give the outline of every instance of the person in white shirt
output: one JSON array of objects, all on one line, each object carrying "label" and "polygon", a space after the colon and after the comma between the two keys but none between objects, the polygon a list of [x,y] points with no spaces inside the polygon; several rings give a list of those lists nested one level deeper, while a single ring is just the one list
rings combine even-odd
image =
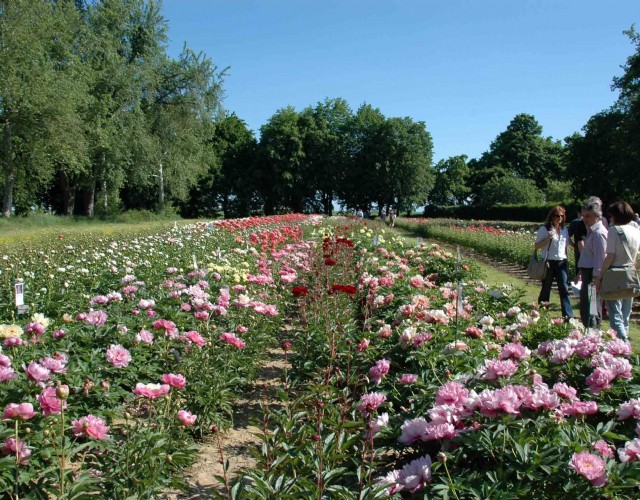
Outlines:
[{"label": "person in white shirt", "polygon": [[565,226],[566,212],[564,208],[559,205],[550,210],[544,225],[539,228],[534,245],[535,250],[542,249],[542,258],[546,260],[548,268],[538,299],[539,303],[550,301],[550,295],[553,279],[555,278],[559,292],[563,319],[573,318],[573,312],[569,295],[568,282],[567,248],[569,244],[569,234]]},{"label": "person in white shirt", "polygon": [[[629,204],[625,202],[618,201],[610,205],[608,209],[611,219],[611,226],[608,231],[606,254],[599,277],[596,280],[596,288],[600,288],[605,271],[611,267],[637,267],[636,262],[637,256],[640,246],[640,230],[632,224],[634,215],[633,210]],[[633,301],[633,297],[628,299],[605,300],[609,317],[611,328],[616,331],[617,337],[628,341],[629,331],[629,323]]]}]

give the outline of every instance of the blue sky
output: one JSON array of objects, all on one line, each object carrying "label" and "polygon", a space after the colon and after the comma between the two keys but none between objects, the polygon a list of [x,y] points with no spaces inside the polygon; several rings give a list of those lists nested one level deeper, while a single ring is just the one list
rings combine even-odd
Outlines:
[{"label": "blue sky", "polygon": [[640,0],[631,0],[291,0],[164,0],[162,12],[169,25],[169,54],[177,56],[185,43],[196,52],[204,52],[220,68],[230,67],[224,81],[226,109],[237,114],[259,137],[259,130],[278,109],[291,105],[299,111],[327,98],[345,98],[354,111],[365,102],[379,108],[386,117],[408,117],[424,122],[434,141],[434,161],[461,153],[477,159],[517,113],[532,113],[543,127],[543,135],[561,139],[579,130],[593,114],[609,107],[618,95],[611,91],[612,77],[623,74],[621,68],[635,49],[623,32],[633,24],[640,30]]}]

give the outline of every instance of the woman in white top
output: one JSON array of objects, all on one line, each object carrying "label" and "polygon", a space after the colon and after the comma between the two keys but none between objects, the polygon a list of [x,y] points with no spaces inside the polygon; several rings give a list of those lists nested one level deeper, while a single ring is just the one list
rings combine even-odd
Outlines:
[{"label": "woman in white top", "polygon": [[[628,203],[619,201],[610,205],[608,209],[611,219],[611,223],[608,233],[606,255],[600,276],[596,280],[596,285],[599,289],[605,270],[611,267],[625,267],[636,266],[636,260],[640,245],[640,230],[631,224],[634,216],[633,210]],[[611,327],[621,339],[628,340],[629,332],[629,321],[633,302],[633,298],[610,300],[605,300]]]},{"label": "woman in white top", "polygon": [[574,317],[569,295],[568,285],[567,247],[569,243],[569,234],[565,226],[566,212],[562,206],[555,206],[549,213],[544,225],[539,228],[534,245],[536,250],[543,249],[541,258],[546,259],[548,268],[538,299],[539,303],[550,301],[550,295],[553,279],[555,278],[559,292],[561,304],[562,316],[566,319]]}]

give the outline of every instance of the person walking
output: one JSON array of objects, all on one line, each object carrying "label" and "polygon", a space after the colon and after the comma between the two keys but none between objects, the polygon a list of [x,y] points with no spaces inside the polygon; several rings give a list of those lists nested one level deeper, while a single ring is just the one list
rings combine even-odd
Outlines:
[{"label": "person walking", "polygon": [[602,316],[602,300],[595,286],[595,280],[601,276],[601,270],[605,257],[607,241],[607,231],[602,221],[602,205],[596,202],[583,205],[581,212],[582,218],[587,228],[587,232],[582,249],[578,265],[582,283],[580,291],[580,317],[585,328],[600,327]]},{"label": "person walking", "polygon": [[[640,230],[633,225],[634,212],[631,206],[625,202],[619,201],[612,204],[608,207],[611,223],[608,232],[606,251],[606,256],[602,265],[600,274],[595,281],[596,287],[600,288],[605,271],[610,268],[619,267],[624,268],[632,266],[636,267],[636,260],[640,245]],[[633,301],[633,297],[624,299],[605,300],[611,327],[616,333],[617,337],[624,340],[628,340],[629,334],[629,323]]]},{"label": "person walking", "polygon": [[549,211],[544,225],[539,228],[534,245],[535,250],[543,249],[542,258],[546,260],[548,270],[542,284],[538,299],[538,303],[549,302],[552,284],[555,277],[560,297],[562,316],[566,319],[573,318],[573,313],[568,288],[568,276],[567,249],[569,242],[569,237],[565,222],[566,213],[564,207],[556,206]]}]

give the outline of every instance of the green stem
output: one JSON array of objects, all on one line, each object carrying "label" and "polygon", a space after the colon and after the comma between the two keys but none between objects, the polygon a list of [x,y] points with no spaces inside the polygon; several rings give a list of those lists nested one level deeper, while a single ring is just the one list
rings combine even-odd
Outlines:
[{"label": "green stem", "polygon": [[18,422],[17,418],[14,422],[15,426],[15,439],[16,457],[15,480],[15,500],[19,500],[18,483],[18,479],[19,453],[19,441]]},{"label": "green stem", "polygon": [[61,454],[60,477],[60,498],[62,498],[64,494],[65,488],[65,438],[64,434],[65,430],[64,405],[63,401],[61,409]]}]

